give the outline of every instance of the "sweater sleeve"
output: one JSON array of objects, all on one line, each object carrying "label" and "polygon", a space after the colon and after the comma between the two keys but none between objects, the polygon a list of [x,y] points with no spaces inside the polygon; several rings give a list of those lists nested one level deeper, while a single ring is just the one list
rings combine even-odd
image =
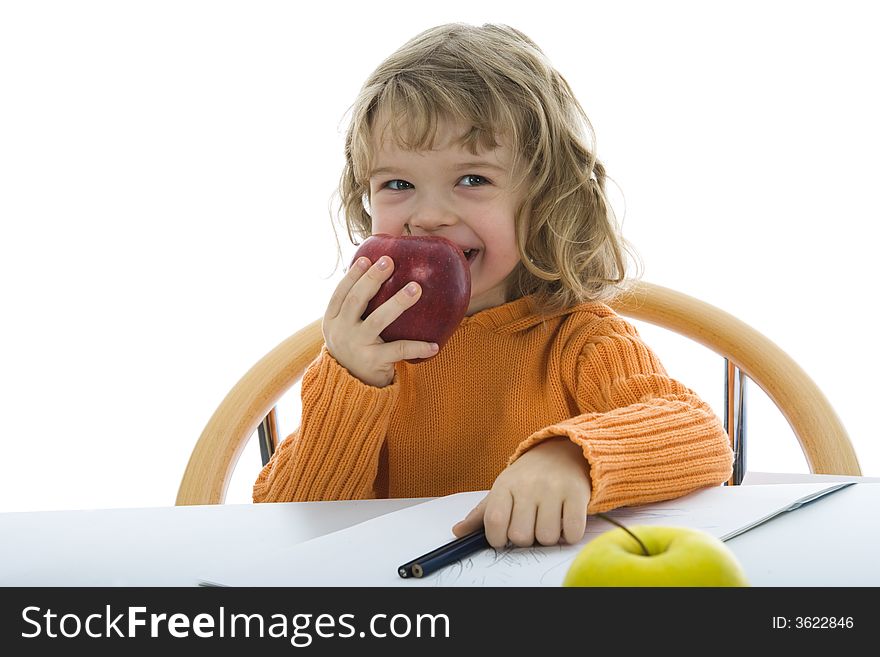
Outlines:
[{"label": "sweater sleeve", "polygon": [[565,436],[580,446],[589,465],[593,490],[587,512],[596,513],[615,508],[672,499],[706,486],[719,485],[731,476],[733,457],[726,432],[711,408],[691,390],[669,376],[656,356],[641,339],[634,327],[618,317],[612,316],[591,327],[590,335],[582,343],[574,370],[576,379],[571,384],[582,414],[539,430],[522,442],[511,458],[511,462],[538,443],[554,436]]},{"label": "sweater sleeve", "polygon": [[321,354],[307,369],[302,380],[302,420],[299,428],[282,443],[259,474],[253,489],[253,502],[284,502],[374,498],[379,457],[400,385],[396,381],[383,388],[369,386],[350,374],[322,347]]}]

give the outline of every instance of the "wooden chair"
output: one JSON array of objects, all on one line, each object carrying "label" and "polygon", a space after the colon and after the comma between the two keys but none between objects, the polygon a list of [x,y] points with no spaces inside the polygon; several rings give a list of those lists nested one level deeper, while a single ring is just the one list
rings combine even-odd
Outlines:
[{"label": "wooden chair", "polygon": [[[726,359],[727,368],[725,424],[737,459],[731,484],[739,483],[744,472],[744,386],[746,376],[759,385],[781,411],[791,425],[812,473],[860,475],[861,471],[852,445],[845,429],[828,401],[813,381],[793,359],[761,333],[719,308],[679,292],[650,283],[638,282],[610,304],[621,315],[653,324],[683,335],[705,346]],[[274,450],[277,440],[274,408],[281,396],[296,383],[319,352],[323,342],[320,319],[306,326],[282,342],[253,366],[230,391],[212,416],[195,445],[178,491],[177,505],[212,504],[223,503],[233,470],[246,444],[255,431],[259,431],[261,451],[265,463]]]}]

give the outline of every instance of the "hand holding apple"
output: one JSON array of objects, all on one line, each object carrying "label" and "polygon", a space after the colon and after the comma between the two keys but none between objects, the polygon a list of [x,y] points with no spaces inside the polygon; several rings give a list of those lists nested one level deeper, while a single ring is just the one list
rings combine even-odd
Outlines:
[{"label": "hand holding apple", "polygon": [[[410,340],[436,343],[441,348],[459,325],[469,305],[471,284],[469,264],[461,248],[446,238],[425,236],[406,236],[396,237],[385,234],[376,234],[364,241],[356,251],[353,261],[364,255],[374,263],[385,254],[394,261],[394,271],[370,300],[362,316],[363,320],[391,298],[410,281],[416,281],[421,286],[421,296],[416,304],[408,308],[379,334],[385,342]],[[406,359],[414,364],[426,358]]]},{"label": "hand holding apple", "polygon": [[[370,386],[383,387],[394,381],[395,363],[401,360],[417,362],[434,356],[458,325],[470,301],[470,271],[461,249],[447,240],[440,238],[395,237],[378,235],[366,240],[358,250],[348,271],[333,293],[323,318],[322,331],[328,353],[353,376]],[[420,310],[400,325],[402,338],[385,330],[418,302],[428,289],[429,297]]]},{"label": "hand holding apple", "polygon": [[563,582],[565,587],[596,586],[641,587],[736,587],[749,586],[746,576],[735,556],[719,539],[704,531],[683,527],[640,525],[628,529],[621,527],[603,533],[586,544],[571,563]]}]

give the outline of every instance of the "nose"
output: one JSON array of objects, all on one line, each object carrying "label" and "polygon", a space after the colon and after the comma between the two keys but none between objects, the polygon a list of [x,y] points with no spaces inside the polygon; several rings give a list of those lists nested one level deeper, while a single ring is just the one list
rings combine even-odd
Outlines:
[{"label": "nose", "polygon": [[435,203],[425,203],[413,211],[409,218],[408,224],[413,232],[417,230],[427,233],[431,233],[458,223],[459,219],[457,215],[451,208]]}]

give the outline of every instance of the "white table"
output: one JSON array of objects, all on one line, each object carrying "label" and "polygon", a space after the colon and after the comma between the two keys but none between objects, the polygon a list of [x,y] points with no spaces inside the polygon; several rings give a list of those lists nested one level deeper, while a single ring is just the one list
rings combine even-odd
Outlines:
[{"label": "white table", "polygon": [[[303,541],[393,511],[422,502],[426,499],[383,500],[249,505],[231,505],[13,513],[0,513],[0,586],[195,586],[201,563],[222,551],[230,558],[253,562],[255,568],[264,567],[260,557],[271,547]],[[848,488],[791,514],[786,514],[727,543],[738,557],[755,586],[845,586],[880,585],[880,572],[875,555],[880,541],[879,485]],[[880,479],[803,475],[749,475],[745,483],[854,480],[877,483]]]}]

